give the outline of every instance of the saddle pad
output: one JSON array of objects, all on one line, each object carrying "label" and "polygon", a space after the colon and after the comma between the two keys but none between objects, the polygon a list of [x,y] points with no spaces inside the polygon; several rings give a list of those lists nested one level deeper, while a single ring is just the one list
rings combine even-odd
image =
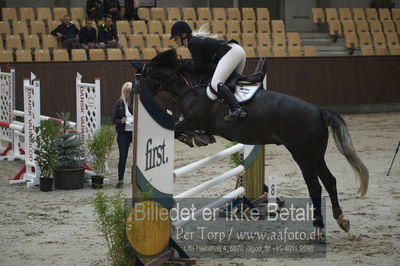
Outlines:
[{"label": "saddle pad", "polygon": [[251,100],[251,99],[257,91],[258,90],[262,88],[262,83],[257,83],[253,85],[243,86],[236,85],[236,90],[234,94],[239,103],[247,102],[247,101]]},{"label": "saddle pad", "polygon": [[[242,85],[237,85],[236,88],[234,95],[239,103],[247,102],[247,101],[251,100],[251,99],[257,91],[259,89],[263,88],[263,86],[261,82],[253,85],[244,86]],[[210,86],[208,86],[206,90],[207,95],[211,100],[215,100],[218,98],[210,88]]]}]

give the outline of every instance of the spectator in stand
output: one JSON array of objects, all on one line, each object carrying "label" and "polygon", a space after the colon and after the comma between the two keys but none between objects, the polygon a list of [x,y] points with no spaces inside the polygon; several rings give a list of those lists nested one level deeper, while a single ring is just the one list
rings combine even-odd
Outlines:
[{"label": "spectator in stand", "polygon": [[89,17],[94,20],[102,20],[105,16],[105,14],[103,4],[101,0],[89,0],[87,1],[86,2],[86,12],[88,16]]},{"label": "spectator in stand", "polygon": [[140,20],[139,15],[138,17],[139,0],[124,0],[125,2],[125,13],[124,17],[128,20]]},{"label": "spectator in stand", "polygon": [[112,16],[112,20],[117,21],[115,20],[120,20],[122,19],[120,11],[121,11],[119,0],[104,0],[104,11]]},{"label": "spectator in stand", "polygon": [[62,24],[52,31],[51,30],[51,34],[61,40],[62,42],[63,47],[67,49],[76,49],[80,48],[79,39],[79,31],[75,25],[71,23],[71,18],[69,15],[65,15],[62,20]]},{"label": "spectator in stand", "polygon": [[96,37],[97,33],[96,29],[92,26],[93,21],[88,16],[85,21],[86,26],[82,27],[79,34],[79,40],[82,48],[83,48],[88,51],[89,49],[98,48],[99,48],[99,46],[96,42]]},{"label": "spectator in stand", "polygon": [[104,23],[100,25],[98,38],[99,44],[101,48],[121,48],[120,44],[118,44],[118,37],[117,32],[112,20],[111,16],[106,16]]}]

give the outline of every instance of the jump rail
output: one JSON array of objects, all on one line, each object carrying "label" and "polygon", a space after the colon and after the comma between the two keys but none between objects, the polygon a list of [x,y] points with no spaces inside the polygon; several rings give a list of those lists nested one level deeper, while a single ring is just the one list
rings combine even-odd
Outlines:
[{"label": "jump rail", "polygon": [[213,209],[213,208],[221,206],[231,201],[245,193],[245,188],[241,186],[217,200],[212,202],[209,204],[198,210],[194,212],[193,216],[190,216],[190,219],[184,219],[174,222],[173,225],[175,227],[181,227],[192,221],[192,219],[199,217],[202,213],[203,213],[204,209]]},{"label": "jump rail", "polygon": [[236,145],[229,148],[225,150],[219,152],[211,156],[202,159],[180,168],[174,170],[174,177],[177,178],[182,176],[188,173],[198,169],[210,163],[215,162],[221,159],[223,159],[244,149],[244,145],[242,144],[236,144]]}]

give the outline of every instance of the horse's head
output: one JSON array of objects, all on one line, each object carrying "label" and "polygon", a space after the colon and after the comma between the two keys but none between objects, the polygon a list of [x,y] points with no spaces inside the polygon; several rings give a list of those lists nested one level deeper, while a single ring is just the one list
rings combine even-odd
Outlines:
[{"label": "horse's head", "polygon": [[176,51],[175,49],[171,49],[160,53],[147,63],[131,62],[131,65],[136,69],[137,73],[140,73],[146,84],[151,93],[154,95],[165,89],[165,85],[172,80],[176,73],[178,64]]}]

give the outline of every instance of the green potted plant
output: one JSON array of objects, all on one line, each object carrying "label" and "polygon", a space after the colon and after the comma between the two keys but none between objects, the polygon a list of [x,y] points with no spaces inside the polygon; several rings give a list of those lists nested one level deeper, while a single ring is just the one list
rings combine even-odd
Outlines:
[{"label": "green potted plant", "polygon": [[55,145],[56,140],[59,129],[59,126],[57,122],[53,120],[45,120],[41,121],[39,127],[35,127],[35,134],[32,138],[33,142],[36,146],[34,150],[36,164],[40,170],[40,191],[51,191],[53,186],[53,180],[52,176],[56,163],[57,157],[57,153]]},{"label": "green potted plant", "polygon": [[106,162],[110,155],[112,146],[115,140],[115,132],[113,128],[109,126],[103,126],[93,134],[93,135],[88,141],[87,145],[90,157],[91,164],[94,174],[91,178],[92,178],[92,188],[101,188],[103,185],[103,181],[106,168]]},{"label": "green potted plant", "polygon": [[126,221],[128,217],[131,206],[126,204],[125,195],[122,191],[120,191],[113,195],[107,195],[102,192],[97,192],[95,196],[94,203],[95,225],[100,234],[105,238],[108,249],[108,253],[111,258],[114,266],[126,266],[135,265],[135,253],[129,243],[126,231]]},{"label": "green potted plant", "polygon": [[63,189],[67,190],[83,188],[84,178],[84,170],[82,158],[81,141],[78,133],[71,131],[72,129],[68,121],[69,117],[69,113],[62,113],[57,115],[63,122],[61,125],[61,133],[57,136],[55,145],[56,147],[57,155],[56,166],[54,170],[54,183],[55,189]]}]

